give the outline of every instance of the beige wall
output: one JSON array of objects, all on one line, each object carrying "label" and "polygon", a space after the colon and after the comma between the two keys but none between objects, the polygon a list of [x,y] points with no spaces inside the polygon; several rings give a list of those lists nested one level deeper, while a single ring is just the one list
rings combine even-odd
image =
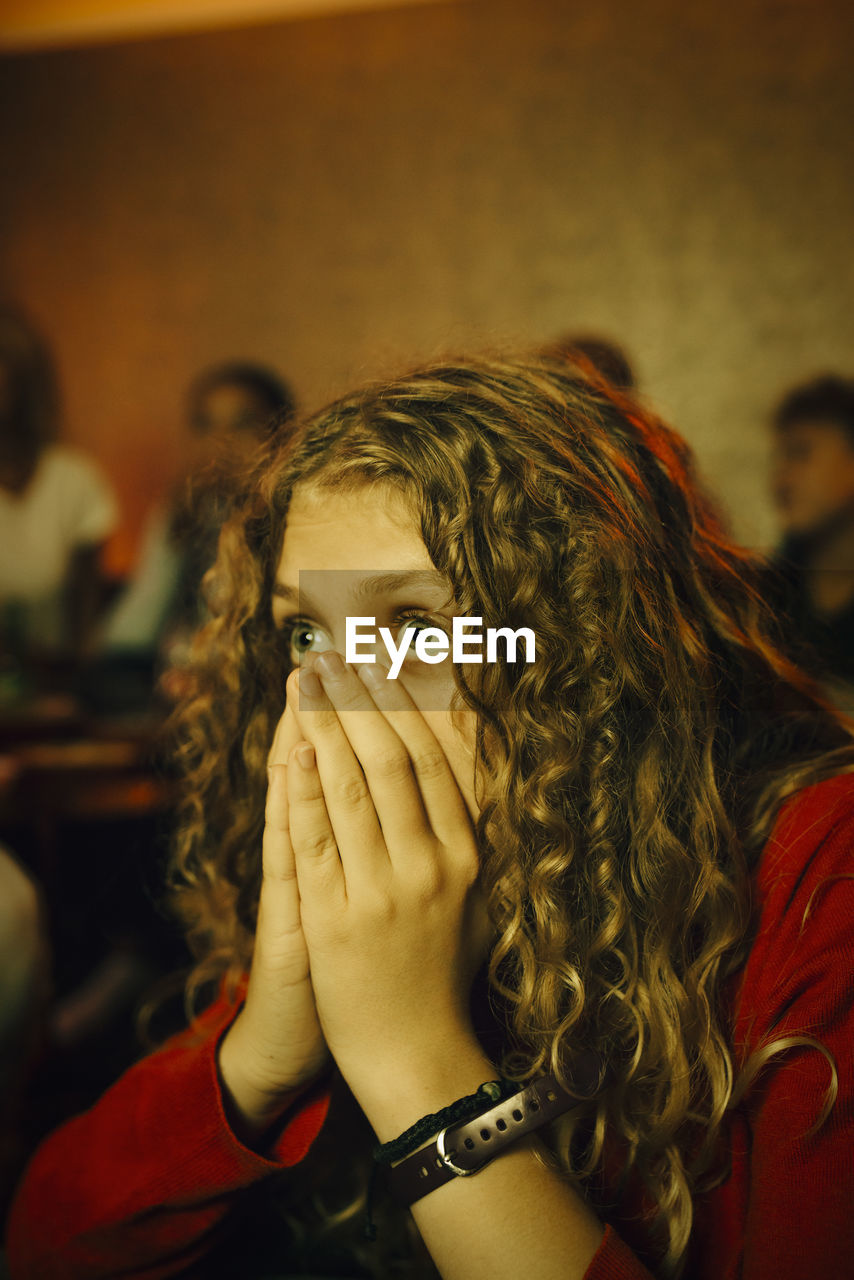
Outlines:
[{"label": "beige wall", "polygon": [[66,391],[67,435],[99,456],[121,489],[127,525],[112,554],[116,566],[127,564],[145,504],[179,466],[182,391],[195,369],[222,356],[258,356],[279,365],[309,406],[361,379],[449,347],[534,343],[573,326],[603,330],[623,339],[651,396],[694,443],[708,476],[727,498],[739,537],[766,545],[775,531],[765,492],[765,413],[782,386],[822,368],[854,369],[852,218],[854,214],[854,7],[846,0],[739,0],[704,6],[677,0],[493,0],[489,3],[416,6],[72,51],[13,55],[0,62],[2,286],[26,303],[55,339]]}]

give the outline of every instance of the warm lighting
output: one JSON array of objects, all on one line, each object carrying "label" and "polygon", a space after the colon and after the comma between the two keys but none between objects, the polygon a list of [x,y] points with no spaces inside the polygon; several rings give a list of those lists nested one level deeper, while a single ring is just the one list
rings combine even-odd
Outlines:
[{"label": "warm lighting", "polygon": [[[433,0],[4,0],[0,17],[0,49],[8,50],[63,46],[113,40],[140,38],[212,27],[225,27],[257,22],[304,18],[342,11],[397,7],[437,2]],[[444,3],[457,3],[461,0],[440,0]]]}]

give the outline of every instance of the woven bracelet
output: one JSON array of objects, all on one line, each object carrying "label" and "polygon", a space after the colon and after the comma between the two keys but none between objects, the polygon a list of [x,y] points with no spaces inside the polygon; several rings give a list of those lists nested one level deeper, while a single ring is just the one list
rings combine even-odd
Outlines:
[{"label": "woven bracelet", "polygon": [[490,1081],[480,1085],[476,1092],[459,1099],[436,1113],[423,1117],[395,1139],[374,1148],[373,1157],[378,1164],[390,1164],[417,1150],[427,1139],[432,1137],[448,1126],[477,1116],[480,1112],[517,1091],[520,1086],[501,1077],[496,1081]]},{"label": "woven bracelet", "polygon": [[373,1163],[368,1187],[363,1230],[364,1237],[373,1241],[377,1236],[372,1212],[376,1170],[378,1165],[389,1165],[416,1151],[428,1139],[433,1137],[447,1127],[473,1118],[518,1090],[518,1085],[501,1077],[496,1081],[490,1081],[480,1085],[476,1092],[459,1099],[436,1113],[423,1117],[395,1139],[375,1147],[373,1153]]}]

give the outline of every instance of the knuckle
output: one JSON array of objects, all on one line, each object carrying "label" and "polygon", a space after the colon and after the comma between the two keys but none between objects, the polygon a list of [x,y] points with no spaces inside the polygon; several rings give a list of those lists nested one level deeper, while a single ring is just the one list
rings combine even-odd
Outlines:
[{"label": "knuckle", "polygon": [[430,747],[416,754],[413,758],[413,764],[417,777],[422,780],[431,781],[438,779],[444,776],[447,770],[447,762],[443,752],[439,747]]},{"label": "knuckle", "polygon": [[300,841],[300,851],[307,857],[319,860],[337,855],[337,845],[331,832],[323,831],[310,832],[304,834]]},{"label": "knuckle", "polygon": [[417,874],[412,885],[412,892],[415,899],[419,904],[425,905],[435,900],[442,892],[445,885],[445,878],[442,868],[434,861],[425,861],[418,869]]},{"label": "knuckle", "polygon": [[386,926],[392,923],[397,913],[397,904],[392,894],[378,887],[363,903],[365,913],[375,926]]},{"label": "knuckle", "polygon": [[279,885],[289,885],[296,881],[296,873],[294,864],[292,859],[283,863],[280,859],[270,856],[270,850],[265,846],[262,851],[262,893],[264,884]]},{"label": "knuckle", "polygon": [[352,811],[362,809],[369,800],[369,794],[363,778],[349,778],[340,781],[336,787],[336,797],[339,803],[345,808]]},{"label": "knuckle", "polygon": [[459,878],[468,889],[479,883],[480,871],[480,862],[476,847],[472,846],[459,857],[457,864]]},{"label": "knuckle", "polygon": [[311,723],[313,731],[319,734],[337,734],[340,730],[340,723],[338,715],[334,708],[322,707],[311,712]]},{"label": "knuckle", "polygon": [[380,884],[375,884],[369,892],[364,893],[361,898],[361,907],[367,917],[374,920],[383,920],[387,922],[392,919],[397,910],[397,904],[396,897]]},{"label": "knuckle", "polygon": [[268,793],[265,805],[264,820],[264,833],[265,837],[287,831],[287,812],[281,801],[275,798]]},{"label": "knuckle", "polygon": [[346,681],[336,694],[336,703],[339,708],[348,709],[360,709],[365,707],[368,700],[358,681],[355,679]]},{"label": "knuckle", "polygon": [[426,904],[434,901],[441,895],[444,888],[444,878],[436,869],[424,875],[419,886],[419,890],[418,895],[421,902]]},{"label": "knuckle", "polygon": [[466,888],[470,890],[475,888],[480,882],[480,868],[476,858],[472,858],[465,863],[462,869],[462,880]]},{"label": "knuckle", "polygon": [[408,755],[402,750],[391,747],[374,754],[369,765],[370,771],[374,773],[379,777],[388,780],[400,780],[410,772],[410,761]]}]

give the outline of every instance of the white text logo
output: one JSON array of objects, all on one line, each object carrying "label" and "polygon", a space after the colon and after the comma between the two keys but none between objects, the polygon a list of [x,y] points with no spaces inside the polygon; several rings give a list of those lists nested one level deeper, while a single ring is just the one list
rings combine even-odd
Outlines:
[{"label": "white text logo", "polygon": [[[396,679],[415,636],[414,652],[417,658],[428,664],[441,663],[450,653],[453,663],[483,663],[483,632],[473,630],[482,627],[482,617],[455,617],[452,621],[452,635],[437,627],[413,627],[407,627],[399,645],[395,644],[394,634],[388,627],[380,627],[379,632],[391,661],[389,678]],[[497,662],[499,639],[504,641],[507,661],[516,662],[517,643],[520,638],[524,640],[525,660],[528,664],[535,660],[535,635],[531,629],[524,627],[513,630],[507,627],[486,629],[486,663]],[[345,632],[345,661],[352,665],[375,662],[374,653],[362,651],[361,646],[376,644],[375,617],[348,617]]]}]

